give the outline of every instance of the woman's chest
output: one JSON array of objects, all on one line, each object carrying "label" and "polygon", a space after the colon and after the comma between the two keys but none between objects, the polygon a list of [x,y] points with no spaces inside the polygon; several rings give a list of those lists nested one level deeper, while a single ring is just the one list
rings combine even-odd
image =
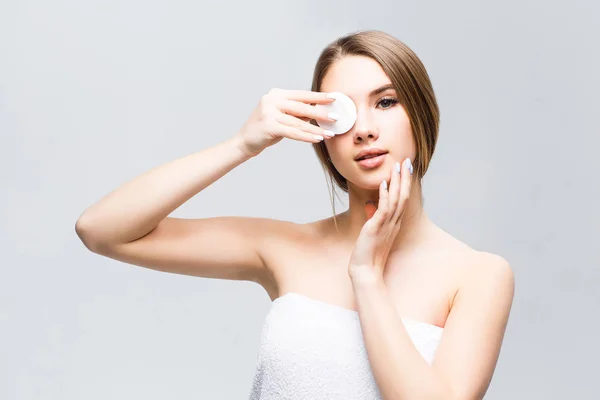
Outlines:
[{"label": "woman's chest", "polygon": [[[444,328],[455,295],[459,286],[459,267],[447,258],[414,253],[389,256],[384,275],[384,281],[394,305],[402,317]],[[351,249],[327,249],[310,246],[294,246],[289,248],[272,251],[268,261],[273,283],[265,288],[272,300],[291,292],[302,294],[316,300],[352,310],[356,310],[357,306],[352,283],[348,273],[348,265]]]}]

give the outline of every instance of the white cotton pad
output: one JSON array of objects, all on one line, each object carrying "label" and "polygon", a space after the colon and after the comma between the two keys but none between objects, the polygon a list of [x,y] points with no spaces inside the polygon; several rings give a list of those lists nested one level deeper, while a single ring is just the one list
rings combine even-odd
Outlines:
[{"label": "white cotton pad", "polygon": [[328,104],[318,104],[315,106],[324,109],[328,113],[332,112],[338,114],[341,118],[334,122],[324,121],[317,121],[318,125],[324,129],[332,131],[336,135],[342,134],[350,130],[354,126],[357,115],[357,110],[355,105],[351,98],[340,92],[333,92],[328,93],[336,99]]}]

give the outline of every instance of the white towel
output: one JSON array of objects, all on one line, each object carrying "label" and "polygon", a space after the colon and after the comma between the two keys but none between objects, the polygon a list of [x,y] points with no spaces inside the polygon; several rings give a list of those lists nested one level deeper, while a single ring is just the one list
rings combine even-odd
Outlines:
[{"label": "white towel", "polygon": [[[265,321],[261,335],[261,340],[250,400],[381,400],[380,395],[370,367],[363,339],[358,312],[314,299],[294,292],[290,292],[274,300]],[[427,362],[431,364],[443,332],[443,328],[417,321],[403,319],[404,324],[415,346]]]}]

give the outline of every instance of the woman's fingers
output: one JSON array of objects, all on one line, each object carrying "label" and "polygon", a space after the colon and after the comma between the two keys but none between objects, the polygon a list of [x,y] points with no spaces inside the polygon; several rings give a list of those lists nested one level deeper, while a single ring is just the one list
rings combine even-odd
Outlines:
[{"label": "woman's fingers", "polygon": [[330,137],[334,135],[320,127],[312,124],[308,122],[294,116],[283,113],[279,113],[274,119],[281,124],[299,129],[308,133],[324,137]]},{"label": "woman's fingers", "polygon": [[269,93],[279,97],[299,102],[310,104],[328,104],[336,100],[328,97],[328,93],[324,92],[319,92],[304,90],[289,90],[274,88]]},{"label": "woman's fingers", "polygon": [[320,135],[316,135],[305,131],[296,127],[291,126],[284,124],[279,123],[276,130],[280,136],[285,137],[296,140],[312,143],[317,143],[323,140],[324,136]]},{"label": "woman's fingers", "polygon": [[397,161],[391,171],[390,183],[389,196],[389,211],[390,209],[389,220],[395,222],[398,216],[398,204],[400,196],[401,190],[401,186],[400,163]]},{"label": "woman's fingers", "polygon": [[413,170],[410,159],[406,158],[402,164],[401,170],[400,195],[399,201],[397,207],[399,211],[398,219],[400,219],[408,202],[411,190],[412,182],[412,170]]},{"label": "woman's fingers", "polygon": [[297,101],[289,100],[282,100],[277,107],[284,113],[293,115],[300,118],[304,118],[307,117],[311,119],[315,119],[317,121],[331,122],[335,122],[337,119],[332,119],[328,113],[324,110],[322,110],[314,106]]},{"label": "woman's fingers", "polygon": [[389,198],[387,181],[385,179],[379,186],[379,198],[377,211],[373,217],[375,221],[374,222],[377,228],[381,227],[387,220],[389,215]]},{"label": "woman's fingers", "polygon": [[[307,141],[314,143],[314,139],[323,140],[319,138],[330,138],[334,136],[333,132],[325,130],[321,127],[310,122],[310,120],[334,122],[336,120],[331,118],[326,111],[320,109],[310,104],[328,104],[335,100],[327,97],[328,93],[299,90],[287,90],[274,88],[270,90],[267,96],[267,103],[275,106],[277,110],[274,118],[279,124],[293,128],[293,130],[286,129],[280,133],[290,138]],[[311,136],[306,135],[316,135],[319,137]],[[300,131],[307,133],[303,135]]]}]

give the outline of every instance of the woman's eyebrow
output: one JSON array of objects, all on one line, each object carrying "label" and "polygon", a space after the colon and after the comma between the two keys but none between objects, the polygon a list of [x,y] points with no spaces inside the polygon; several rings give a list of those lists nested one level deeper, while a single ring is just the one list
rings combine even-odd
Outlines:
[{"label": "woman's eyebrow", "polygon": [[394,86],[391,84],[387,84],[385,85],[380,87],[372,91],[369,95],[369,97],[373,97],[389,89],[394,89]]}]

